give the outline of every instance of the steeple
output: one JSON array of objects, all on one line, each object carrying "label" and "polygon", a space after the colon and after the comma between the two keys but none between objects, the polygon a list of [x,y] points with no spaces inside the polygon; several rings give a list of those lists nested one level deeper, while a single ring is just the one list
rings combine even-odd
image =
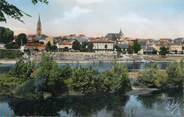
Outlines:
[{"label": "steeple", "polygon": [[120,30],[119,35],[122,36],[123,36],[123,33],[121,27]]},{"label": "steeple", "polygon": [[39,17],[37,24],[37,36],[41,36],[42,32],[42,28],[40,14]]}]

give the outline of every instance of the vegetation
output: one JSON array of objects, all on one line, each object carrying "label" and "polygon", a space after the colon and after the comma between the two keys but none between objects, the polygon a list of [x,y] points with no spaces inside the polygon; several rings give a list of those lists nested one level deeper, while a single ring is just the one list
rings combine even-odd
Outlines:
[{"label": "vegetation", "polygon": [[163,56],[164,56],[169,53],[169,48],[165,47],[160,47],[160,49],[159,54]]},{"label": "vegetation", "polygon": [[27,40],[27,35],[24,33],[22,33],[18,35],[16,39],[16,42],[19,47],[25,45],[26,44],[28,39]]},{"label": "vegetation", "polygon": [[10,78],[8,79],[10,79],[22,82],[18,85],[12,85],[14,94],[22,97],[37,98],[43,98],[45,94],[49,94],[52,96],[67,94],[71,92],[74,92],[78,94],[87,95],[92,95],[104,93],[119,93],[123,94],[127,91],[131,89],[131,86],[128,77],[128,71],[126,68],[119,64],[114,64],[112,70],[104,72],[98,72],[95,70],[91,68],[83,68],[79,66],[75,68],[71,68],[70,66],[65,66],[60,69],[58,65],[52,58],[47,55],[43,55],[40,61],[36,62],[23,58],[18,61],[9,74]]},{"label": "vegetation", "polygon": [[1,58],[6,59],[13,59],[18,58],[22,56],[22,53],[18,50],[10,50],[0,49],[0,58],[3,59]]},{"label": "vegetation", "polygon": [[80,51],[83,52],[93,52],[93,43],[89,42],[84,42],[81,44]]},{"label": "vegetation", "polygon": [[168,87],[175,87],[182,88],[184,83],[184,60],[180,60],[182,61],[179,63],[174,63],[169,66],[166,71],[167,71],[168,77],[168,81],[167,83]]},{"label": "vegetation", "polygon": [[135,40],[133,44],[132,49],[134,53],[137,53],[141,50],[141,46],[138,42],[138,40]]},{"label": "vegetation", "polygon": [[[9,3],[7,0],[1,0],[0,3],[1,8],[0,9],[0,22],[6,22],[6,16],[8,16],[15,19],[20,21],[23,22],[23,20],[21,18],[25,15],[30,16],[18,8],[16,8],[18,7],[14,5]],[[48,0],[31,0],[33,4],[35,4],[39,2],[46,3],[48,3]]]},{"label": "vegetation", "polygon": [[[8,28],[0,27],[0,43],[2,43],[6,44],[12,42],[14,38],[14,32]],[[1,0],[0,3],[1,4]],[[1,15],[1,11],[0,13]],[[1,20],[1,16],[0,18]],[[2,5],[0,5],[0,6],[1,6]]]},{"label": "vegetation", "polygon": [[50,41],[46,44],[45,50],[46,49],[47,52],[53,52],[57,50],[57,46],[54,44],[52,45]]},{"label": "vegetation", "polygon": [[81,49],[81,45],[79,41],[77,40],[75,40],[72,44],[72,49],[76,50],[80,50]]},{"label": "vegetation", "polygon": [[152,64],[142,72],[140,77],[139,80],[140,83],[144,85],[143,86],[149,87],[152,88],[164,88],[166,85],[168,77],[166,71],[161,70],[157,64]]},{"label": "vegetation", "polygon": [[11,42],[5,45],[6,50],[7,49],[18,49],[19,47],[19,45],[18,44],[14,42]]},{"label": "vegetation", "polygon": [[154,64],[151,65],[142,72],[141,73],[140,77],[138,82],[144,86],[154,88],[158,88],[162,89],[169,88],[183,88],[184,80],[184,64],[183,60],[179,63],[174,63],[168,66],[166,70],[163,70],[158,67],[158,65]]}]

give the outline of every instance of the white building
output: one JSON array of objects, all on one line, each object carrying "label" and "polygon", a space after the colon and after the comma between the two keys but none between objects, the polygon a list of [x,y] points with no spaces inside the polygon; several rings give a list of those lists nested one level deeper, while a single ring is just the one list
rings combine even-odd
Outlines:
[{"label": "white building", "polygon": [[93,49],[95,52],[102,53],[110,53],[108,52],[112,53],[114,48],[114,42],[113,41],[101,39],[102,40],[99,39],[97,40],[91,40],[91,41],[93,44]]}]

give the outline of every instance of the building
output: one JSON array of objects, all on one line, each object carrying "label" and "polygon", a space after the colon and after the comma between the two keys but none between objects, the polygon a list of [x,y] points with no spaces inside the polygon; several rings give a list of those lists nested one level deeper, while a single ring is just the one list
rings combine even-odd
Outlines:
[{"label": "building", "polygon": [[44,44],[42,44],[37,42],[31,41],[33,40],[28,40],[28,41],[24,48],[25,50],[28,49],[33,50],[31,49],[35,50],[39,50],[40,51],[45,50],[45,48]]},{"label": "building", "polygon": [[181,54],[182,53],[182,49],[183,49],[181,44],[174,43],[176,44],[171,44],[169,49],[170,53],[177,54]]},{"label": "building", "polygon": [[112,41],[117,42],[123,38],[124,34],[123,35],[121,28],[119,33],[108,33],[105,37],[106,39]]},{"label": "building", "polygon": [[100,53],[104,53],[111,52],[109,53],[113,52],[114,46],[114,42],[110,40],[101,39],[97,39],[89,41],[93,43],[93,50],[96,52]]},{"label": "building", "polygon": [[41,51],[41,50],[45,50],[45,44],[44,46],[45,40],[48,36],[42,34],[42,28],[40,16],[39,16],[37,24],[36,33],[36,35],[28,35],[28,41],[25,45],[24,49],[35,49]]},{"label": "building", "polygon": [[58,43],[57,44],[57,48],[60,49],[67,50],[71,50],[72,48],[72,42],[62,41],[64,42]]},{"label": "building", "polygon": [[36,28],[37,32],[37,36],[41,36],[42,32],[42,26],[40,16],[39,17],[37,24],[37,30]]}]

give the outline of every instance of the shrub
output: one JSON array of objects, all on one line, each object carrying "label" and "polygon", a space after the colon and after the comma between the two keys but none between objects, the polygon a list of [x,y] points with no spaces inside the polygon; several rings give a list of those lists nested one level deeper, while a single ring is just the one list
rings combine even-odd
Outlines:
[{"label": "shrub", "polygon": [[183,87],[184,79],[184,62],[183,60],[179,63],[174,63],[169,66],[166,71],[167,71],[168,77],[167,86],[170,87],[176,87],[181,88]]},{"label": "shrub", "polygon": [[22,56],[22,53],[18,50],[12,50],[0,49],[0,58],[7,59],[11,59],[18,58]]},{"label": "shrub", "polygon": [[168,77],[166,71],[160,69],[160,67],[156,64],[152,64],[142,72],[141,73],[139,80],[139,82],[145,86],[153,88],[162,88],[166,86],[167,81]]}]

